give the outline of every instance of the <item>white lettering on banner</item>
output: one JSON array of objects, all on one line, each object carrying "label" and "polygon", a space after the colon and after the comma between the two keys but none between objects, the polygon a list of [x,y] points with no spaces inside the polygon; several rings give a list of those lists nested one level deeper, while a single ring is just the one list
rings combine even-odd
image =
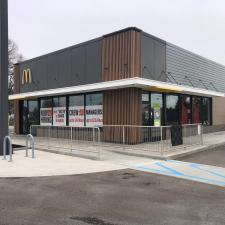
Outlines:
[{"label": "white lettering on banner", "polygon": [[40,125],[52,125],[52,108],[40,108]]},{"label": "white lettering on banner", "polygon": [[96,126],[102,126],[103,124],[103,105],[92,105],[90,106],[86,106],[86,126],[91,126],[89,127]]},{"label": "white lettering on banner", "polygon": [[66,126],[66,107],[54,107],[53,110],[53,125],[56,126]]},{"label": "white lettering on banner", "polygon": [[69,107],[69,125],[72,126],[78,127],[80,126],[84,126],[84,106],[72,106],[74,107]]}]

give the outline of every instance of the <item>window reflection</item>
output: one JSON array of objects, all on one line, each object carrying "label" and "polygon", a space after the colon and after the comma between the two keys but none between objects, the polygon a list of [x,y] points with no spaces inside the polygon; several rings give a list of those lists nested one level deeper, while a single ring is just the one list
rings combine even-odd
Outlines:
[{"label": "window reflection", "polygon": [[203,125],[210,125],[211,123],[211,103],[210,98],[203,97],[202,102],[202,121]]},{"label": "window reflection", "polygon": [[179,99],[177,95],[166,95],[166,125],[175,125],[179,123],[179,112],[178,114],[179,106]]},{"label": "window reflection", "polygon": [[189,96],[183,95],[185,96],[181,96],[180,107],[180,120],[181,124],[191,124],[191,97]]},{"label": "window reflection", "polygon": [[193,124],[197,123],[201,123],[202,122],[201,117],[201,98],[199,97],[192,97],[192,122]]}]

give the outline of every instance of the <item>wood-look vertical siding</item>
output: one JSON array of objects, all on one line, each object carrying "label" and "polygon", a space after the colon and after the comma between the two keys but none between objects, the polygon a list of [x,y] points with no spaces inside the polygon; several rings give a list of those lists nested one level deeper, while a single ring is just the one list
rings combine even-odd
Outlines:
[{"label": "wood-look vertical siding", "polygon": [[[142,117],[141,96],[142,90],[137,88],[127,88],[125,89],[121,89],[105,91],[103,97],[103,111],[104,109],[103,124],[106,125],[135,125],[137,126],[142,124]],[[125,142],[131,144],[139,143],[142,139],[142,135],[140,127],[132,128],[125,128],[125,133],[124,138],[123,135],[123,130],[117,126],[115,127],[106,126],[103,131],[104,139],[105,141],[116,142],[123,142],[123,138]]]},{"label": "wood-look vertical siding", "polygon": [[[20,119],[19,104],[19,100],[14,100],[14,132],[17,134],[21,133],[20,132]],[[14,91],[16,95],[18,93],[20,92],[20,76],[19,67],[18,65],[14,65],[14,77],[15,87]]]},{"label": "wood-look vertical siding", "polygon": [[108,81],[129,78],[136,77],[141,75],[141,65],[140,58],[141,54],[140,49],[141,43],[140,32],[135,30],[126,31],[110,35],[103,38],[102,49],[102,81]]}]

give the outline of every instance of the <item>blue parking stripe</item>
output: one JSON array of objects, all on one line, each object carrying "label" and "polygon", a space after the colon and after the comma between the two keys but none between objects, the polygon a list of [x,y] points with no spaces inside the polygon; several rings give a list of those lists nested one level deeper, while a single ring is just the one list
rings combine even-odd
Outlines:
[{"label": "blue parking stripe", "polygon": [[165,169],[169,171],[173,174],[174,174],[178,175],[183,176],[184,174],[176,170],[162,164],[163,163],[157,162],[154,164]]},{"label": "blue parking stripe", "polygon": [[207,169],[201,168],[203,167],[196,164],[191,164],[188,166],[190,166],[196,169],[207,172],[216,176],[221,177],[225,179],[225,175],[223,175],[219,173],[212,171],[211,171]]},{"label": "blue parking stripe", "polygon": [[[132,168],[143,170],[147,172],[151,172],[160,174],[172,176],[180,178],[184,178],[185,179],[197,181],[207,183],[225,187],[225,182],[223,181],[216,180],[212,179],[205,178],[203,177],[190,175],[182,173],[167,166],[166,166],[159,162],[157,162],[153,164],[156,165],[162,168],[163,168],[163,170],[159,169],[152,168],[149,166],[142,166],[134,167]],[[189,165],[190,167],[190,164]]]},{"label": "blue parking stripe", "polygon": [[[225,175],[223,174],[219,174],[221,173],[216,172],[203,168],[204,166],[203,164],[191,163],[185,162],[174,160],[168,160],[168,162],[171,162],[179,164],[183,164],[187,166],[189,166],[193,168],[198,169],[202,171],[204,171],[219,177],[225,178]],[[214,169],[214,167],[211,168]]]}]

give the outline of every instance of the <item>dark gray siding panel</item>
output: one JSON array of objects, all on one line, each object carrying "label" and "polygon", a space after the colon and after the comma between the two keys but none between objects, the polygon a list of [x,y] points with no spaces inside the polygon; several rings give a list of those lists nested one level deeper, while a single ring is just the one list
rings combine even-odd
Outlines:
[{"label": "dark gray siding panel", "polygon": [[43,59],[39,59],[38,61],[37,59],[36,67],[36,71],[32,71],[33,81],[33,82],[35,86],[35,90],[46,89],[47,89],[47,60]]},{"label": "dark gray siding panel", "polygon": [[[200,56],[183,49],[172,44],[167,43],[166,50],[167,68],[167,72],[171,73],[171,76],[169,76],[169,81],[176,83],[176,82],[180,84],[185,85],[201,88],[222,91],[220,92],[225,92],[225,66],[219,64]],[[170,77],[173,76],[175,80]]]},{"label": "dark gray siding panel", "polygon": [[87,45],[86,46],[86,78],[85,83],[90,82],[90,83],[99,82],[101,81],[101,76],[98,75],[101,74],[101,43],[100,41],[98,42],[94,42]]},{"label": "dark gray siding panel", "polygon": [[[88,42],[51,54],[44,56],[19,64],[20,70],[20,76],[21,92],[27,92],[39,90],[43,90],[64,87],[93,83],[101,81],[101,40],[102,39]],[[23,69],[28,69],[26,68],[30,68],[32,72],[32,84],[21,84],[22,79],[22,75]]]},{"label": "dark gray siding panel", "polygon": [[83,46],[79,46],[81,47],[74,48],[71,53],[72,53],[72,62],[71,64],[72,68],[71,79],[71,83],[76,83],[78,85],[83,84],[84,77],[85,73],[86,57],[85,55],[86,53],[86,48],[83,47]]},{"label": "dark gray siding panel", "polygon": [[166,46],[165,42],[162,41],[144,33],[143,32],[141,39],[141,59],[142,77],[144,78],[163,81],[166,81],[165,70],[166,72]]},{"label": "dark gray siding panel", "polygon": [[71,82],[71,53],[70,49],[65,51],[58,54],[53,55],[47,59],[47,85],[48,89],[51,88],[56,88],[70,86]]}]

